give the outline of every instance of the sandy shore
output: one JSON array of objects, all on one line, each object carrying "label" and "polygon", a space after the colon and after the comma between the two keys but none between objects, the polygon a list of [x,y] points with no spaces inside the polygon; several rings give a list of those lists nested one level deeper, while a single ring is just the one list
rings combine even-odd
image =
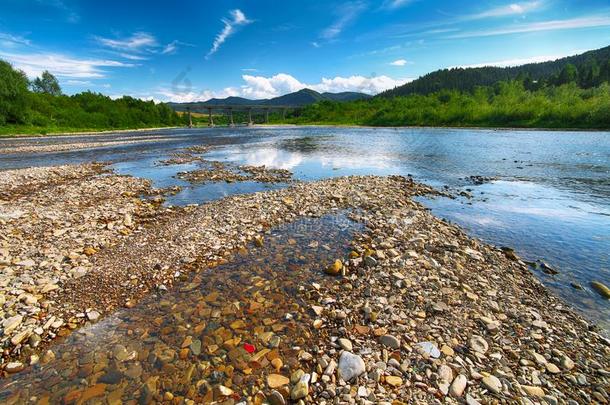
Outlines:
[{"label": "sandy shore", "polygon": [[[100,164],[5,171],[0,178],[0,300],[2,307],[3,374],[18,382],[23,369],[43,372],[57,366],[61,353],[54,353],[57,340],[84,326],[83,331],[118,310],[137,310],[140,301],[153,294],[190,285],[194,273],[230,262],[235,252],[264,246],[269,231],[279,225],[349,210],[352,219],[365,227],[352,239],[350,252],[331,261],[310,265],[320,278],[313,285],[306,282],[294,289],[290,313],[271,314],[274,322],[259,319],[254,311],[240,312],[238,318],[223,309],[221,317],[202,321],[232,330],[212,353],[191,345],[197,335],[209,333],[190,322],[177,330],[190,336],[187,344],[178,343],[162,369],[147,369],[144,355],[106,353],[122,376],[136,366],[147,370],[131,385],[107,377],[109,365],[83,373],[78,387],[59,386],[48,395],[4,387],[10,401],[27,402],[25,398],[41,396],[51,402],[89,399],[156,401],[183,403],[293,402],[324,403],[607,403],[610,378],[610,345],[592,326],[544,288],[517,256],[467,237],[461,230],[436,218],[411,198],[436,192],[405,177],[349,177],[294,184],[283,190],[229,197],[199,206],[167,209],[160,204],[163,192],[152,190],[148,181],[111,174]],[[190,369],[188,383],[200,388],[192,391],[174,381],[171,370]],[[298,340],[287,332],[296,321],[308,338]],[[235,345],[241,341],[252,342],[253,352],[247,346]],[[252,327],[235,327],[237,320]],[[274,327],[286,323],[288,329]]]}]

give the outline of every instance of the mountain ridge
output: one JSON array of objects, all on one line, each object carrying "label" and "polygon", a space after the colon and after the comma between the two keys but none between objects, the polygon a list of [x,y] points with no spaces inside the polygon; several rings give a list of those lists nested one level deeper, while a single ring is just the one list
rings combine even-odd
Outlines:
[{"label": "mountain ridge", "polygon": [[328,92],[320,93],[311,89],[306,88],[295,92],[269,99],[250,99],[232,96],[225,98],[214,98],[201,102],[195,102],[177,103],[171,102],[167,104],[175,110],[180,111],[185,110],[187,107],[195,105],[200,106],[213,106],[217,105],[240,106],[246,105],[275,106],[284,105],[299,106],[303,106],[326,100],[331,101],[352,101],[372,98],[368,94],[356,92],[346,92],[332,93]]},{"label": "mountain ridge", "polygon": [[[580,76],[579,81],[582,87],[593,87],[605,80],[603,73],[610,74],[610,45],[602,48],[550,61],[535,63],[530,63],[516,66],[500,67],[491,66],[464,68],[457,67],[437,70],[424,75],[413,81],[378,94],[374,97],[387,97],[404,96],[412,94],[418,94],[425,95],[443,90],[471,91],[478,86],[492,86],[501,81],[508,81],[520,78],[529,80],[530,83],[553,80],[561,75],[564,68],[568,65],[573,65]],[[595,71],[597,75],[597,82],[593,77]],[[603,71],[601,77],[599,71]]]}]

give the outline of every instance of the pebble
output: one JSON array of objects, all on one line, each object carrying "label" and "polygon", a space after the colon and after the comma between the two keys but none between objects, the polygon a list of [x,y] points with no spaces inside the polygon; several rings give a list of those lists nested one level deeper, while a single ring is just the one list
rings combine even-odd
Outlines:
[{"label": "pebble", "polygon": [[473,351],[477,353],[484,354],[488,351],[489,347],[489,346],[486,340],[480,336],[476,335],[469,339],[469,346]]},{"label": "pebble", "polygon": [[341,338],[337,340],[339,345],[343,350],[350,351],[350,353],[353,349],[352,343],[349,339]]},{"label": "pebble", "polygon": [[396,349],[400,348],[400,343],[399,339],[394,336],[390,335],[384,335],[380,337],[380,343],[387,347],[392,349]]},{"label": "pebble", "polygon": [[365,371],[365,364],[362,358],[359,356],[347,351],[343,351],[339,359],[338,368],[339,377],[348,382],[364,373]]},{"label": "pebble", "polygon": [[484,386],[491,392],[496,394],[500,393],[502,389],[502,385],[499,379],[493,375],[489,375],[489,376],[484,377],[481,381]]},{"label": "pebble", "polygon": [[439,358],[441,353],[435,343],[426,341],[425,342],[421,342],[416,345],[424,352],[424,353],[433,358]]},{"label": "pebble", "polygon": [[449,394],[453,397],[458,398],[462,396],[465,389],[467,385],[467,377],[462,374],[459,374],[453,381],[449,389]]},{"label": "pebble", "polygon": [[285,400],[283,396],[277,391],[275,390],[271,392],[271,393],[267,398],[268,401],[270,405],[285,405]]}]

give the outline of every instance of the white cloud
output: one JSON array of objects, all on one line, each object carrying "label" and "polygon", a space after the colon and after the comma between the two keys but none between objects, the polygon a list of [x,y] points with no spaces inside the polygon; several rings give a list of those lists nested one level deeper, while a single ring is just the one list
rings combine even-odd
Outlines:
[{"label": "white cloud", "polygon": [[390,63],[390,65],[395,66],[400,66],[400,67],[404,66],[408,63],[407,60],[403,59],[399,59]]},{"label": "white cloud", "polygon": [[162,88],[157,91],[157,95],[166,101],[183,102],[203,101],[213,98],[224,98],[230,96],[237,96],[252,99],[265,99],[279,96],[307,88],[320,92],[330,92],[334,93],[348,91],[360,92],[372,95],[403,84],[413,79],[394,79],[387,76],[366,77],[357,75],[346,77],[322,78],[320,82],[308,84],[300,81],[291,75],[282,73],[270,77],[247,75],[241,76],[246,84],[236,87],[228,87],[218,91],[198,91],[190,87],[181,87],[170,89]]},{"label": "white cloud", "polygon": [[91,86],[93,83],[91,81],[77,80],[65,80],[67,81],[63,82],[64,84],[72,86]]},{"label": "white cloud", "polygon": [[148,48],[152,48],[158,45],[156,38],[151,34],[144,32],[136,32],[129,37],[120,39],[113,39],[101,37],[94,37],[101,45],[114,49],[119,50],[140,52]]},{"label": "white cloud", "polygon": [[252,23],[252,21],[248,19],[242,11],[238,9],[230,11],[231,19],[222,19],[224,26],[223,30],[215,37],[212,47],[206,56],[208,58],[219,50],[221,45],[235,32],[236,27]]},{"label": "white cloud", "polygon": [[417,0],[385,0],[382,6],[382,8],[393,10],[396,9],[409,5],[415,1]]},{"label": "white cloud", "polygon": [[506,67],[517,66],[532,63],[537,63],[556,60],[562,58],[582,53],[588,51],[585,49],[581,50],[576,50],[566,53],[562,54],[548,55],[542,55],[524,58],[517,58],[497,61],[480,63],[457,66],[455,67],[468,68],[473,68],[493,66],[496,67]]},{"label": "white cloud", "polygon": [[89,79],[102,78],[106,76],[105,67],[132,67],[136,65],[111,60],[93,59],[82,59],[54,53],[33,53],[29,54],[9,53],[0,51],[0,56],[10,62],[17,68],[22,70],[30,77],[38,77],[45,69],[60,78]]},{"label": "white cloud", "polygon": [[0,33],[0,45],[6,48],[12,48],[24,45],[28,46],[31,45],[31,41],[23,37],[9,34],[5,33]]},{"label": "white cloud", "polygon": [[320,38],[327,40],[331,40],[337,37],[344,29],[348,25],[357,18],[360,13],[366,8],[366,4],[359,1],[357,2],[349,2],[342,5],[337,11],[338,19],[320,33]]},{"label": "white cloud", "polygon": [[540,8],[544,5],[543,1],[529,1],[531,2],[514,3],[504,6],[493,8],[483,12],[462,17],[463,20],[475,20],[496,17],[502,17],[514,15],[520,15]]},{"label": "white cloud", "polygon": [[364,77],[364,76],[353,75],[349,77],[342,77],[338,76],[332,79],[322,78],[321,83],[308,86],[311,88],[320,92],[338,92],[351,91],[360,92],[372,95],[379,93],[385,90],[393,88],[412,80],[413,79],[394,79],[387,76]]},{"label": "white cloud", "polygon": [[144,56],[131,54],[130,54],[122,52],[120,53],[118,53],[118,55],[126,59],[133,60],[141,61],[142,60],[148,60],[149,58]]},{"label": "white cloud", "polygon": [[176,53],[180,45],[181,46],[185,46],[194,47],[195,45],[188,43],[183,42],[178,40],[174,40],[165,46],[161,52],[163,54],[172,54]]},{"label": "white cloud", "polygon": [[488,30],[473,31],[456,34],[448,38],[461,38],[482,37],[534,32],[560,30],[603,27],[610,26],[610,17],[606,16],[590,16],[577,18],[561,20],[555,20],[515,25],[510,27]]}]

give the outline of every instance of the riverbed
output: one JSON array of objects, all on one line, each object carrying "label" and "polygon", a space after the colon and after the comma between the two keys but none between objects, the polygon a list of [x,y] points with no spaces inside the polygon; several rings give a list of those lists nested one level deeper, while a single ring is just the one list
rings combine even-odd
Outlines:
[{"label": "riverbed", "polygon": [[285,185],[253,182],[191,184],[176,177],[177,173],[194,169],[195,163],[165,166],[159,163],[175,152],[193,145],[209,144],[213,148],[204,155],[206,159],[292,170],[296,179],[308,181],[347,175],[412,175],[416,180],[450,192],[457,198],[421,198],[422,202],[436,215],[458,224],[472,235],[492,244],[511,247],[526,260],[538,263],[532,269],[542,282],[587,317],[606,329],[610,326],[610,304],[589,286],[594,279],[610,285],[610,132],[601,132],[447,129],[385,129],[318,127],[281,127],[277,128],[216,128],[160,130],[144,133],[0,140],[0,169],[101,161],[110,161],[115,172],[151,179],[155,187],[181,186],[183,190],[166,200],[169,205],[199,204],[234,194],[280,188]]}]

